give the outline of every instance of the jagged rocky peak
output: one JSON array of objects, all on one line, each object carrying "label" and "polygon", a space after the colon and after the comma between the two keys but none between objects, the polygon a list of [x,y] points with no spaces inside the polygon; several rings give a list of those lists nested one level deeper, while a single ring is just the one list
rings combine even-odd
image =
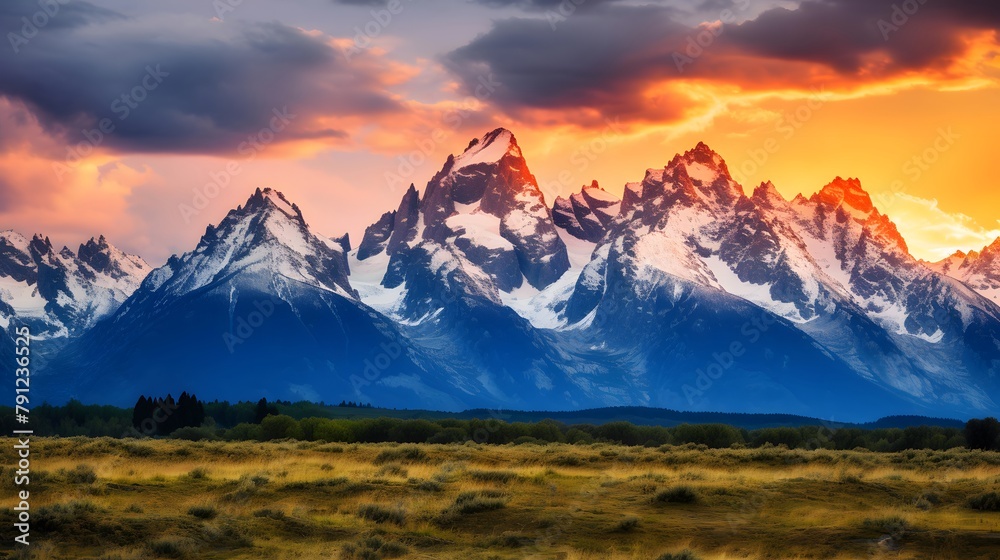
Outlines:
[{"label": "jagged rocky peak", "polygon": [[377,221],[367,227],[358,250],[357,257],[360,260],[365,260],[385,251],[390,237],[392,233],[395,221],[396,211],[390,211],[384,213]]},{"label": "jagged rocky peak", "polygon": [[959,274],[961,268],[969,266],[969,264],[976,261],[979,255],[978,251],[972,251],[966,252],[961,250],[957,250],[946,258],[935,262],[925,262],[925,264],[933,270],[946,275],[955,275]]},{"label": "jagged rocky peak", "polygon": [[855,178],[844,179],[838,176],[834,180],[812,196],[809,200],[813,205],[820,209],[829,209],[852,218],[862,224],[865,229],[874,237],[880,239],[884,248],[898,250],[909,258],[909,252],[907,244],[895,225],[888,216],[880,213],[875,207],[869,194],[863,187],[859,179]]},{"label": "jagged rocky peak", "polygon": [[767,181],[756,187],[750,199],[758,206],[767,209],[776,209],[785,207],[788,202],[780,193],[776,188],[771,181]]},{"label": "jagged rocky peak", "polygon": [[630,183],[626,185],[623,201],[622,213],[628,215],[636,208],[652,201],[664,207],[681,206],[705,206],[716,209],[732,208],[745,196],[742,187],[733,179],[723,158],[703,142],[699,142],[694,148],[681,154],[676,154],[665,167],[647,169],[642,183]]},{"label": "jagged rocky peak", "polygon": [[621,199],[605,191],[598,184],[596,180],[589,185],[584,185],[580,192],[575,193],[566,198],[560,196],[555,199],[552,213],[555,224],[577,238],[593,242],[600,240],[618,214],[621,206]]},{"label": "jagged rocky peak", "polygon": [[31,252],[35,255],[45,255],[53,253],[53,247],[51,242],[48,237],[40,234],[34,234],[29,246]]},{"label": "jagged rocky peak", "polygon": [[875,209],[870,196],[862,187],[859,179],[855,178],[844,179],[838,176],[833,181],[811,197],[811,201],[835,208],[845,205],[868,215]]},{"label": "jagged rocky peak", "polygon": [[700,163],[707,166],[723,169],[728,173],[728,169],[724,160],[721,155],[716,152],[701,140],[693,149],[686,151],[683,155],[676,156],[688,161]]},{"label": "jagged rocky peak", "polygon": [[240,209],[234,210],[238,212],[241,211],[246,214],[262,212],[271,208],[275,209],[292,218],[304,223],[302,214],[298,206],[287,199],[284,194],[272,188],[268,187],[263,189],[257,188],[255,192]]},{"label": "jagged rocky peak", "polygon": [[346,232],[340,236],[336,236],[329,238],[333,241],[340,246],[346,252],[350,252],[352,249],[352,244],[349,232]]},{"label": "jagged rocky peak", "polygon": [[112,245],[103,236],[82,243],[77,254],[66,246],[55,252],[50,238],[36,233],[30,240],[13,231],[0,232],[0,301],[17,301],[16,308],[0,306],[0,324],[16,316],[22,321],[29,321],[40,335],[56,337],[75,336],[116,310],[119,305],[132,294],[151,269],[141,258],[126,254]]},{"label": "jagged rocky peak", "polygon": [[935,271],[955,278],[963,282],[980,294],[996,302],[1000,302],[1000,237],[989,245],[978,251],[957,251],[950,256],[940,261],[932,263],[925,263],[928,267]]},{"label": "jagged rocky peak", "polygon": [[151,269],[145,261],[137,256],[127,254],[110,244],[104,235],[100,235],[97,239],[93,238],[80,245],[76,255],[80,261],[87,264],[95,271],[106,274],[113,278],[119,278],[139,275],[143,277]]},{"label": "jagged rocky peak", "polygon": [[384,215],[367,230],[357,255],[360,261],[386,252],[391,258],[390,270],[383,278],[384,284],[407,258],[405,253],[424,243],[431,243],[447,250],[434,253],[440,255],[453,252],[490,278],[501,291],[509,291],[519,287],[526,281],[535,288],[543,288],[558,279],[570,267],[566,248],[553,223],[551,213],[513,135],[509,130],[498,128],[470,142],[462,154],[449,156],[441,170],[430,180],[421,197],[413,185],[404,194],[397,209]]},{"label": "jagged rocky peak", "polygon": [[412,182],[404,194],[397,210],[384,213],[377,222],[367,227],[357,253],[357,258],[362,261],[384,252],[393,253],[402,242],[412,241],[416,234],[419,217],[420,196]]},{"label": "jagged rocky peak", "polygon": [[465,151],[453,160],[453,171],[466,167],[479,164],[493,164],[499,162],[504,156],[509,155],[516,158],[522,158],[520,149],[512,132],[504,128],[498,128],[479,138],[471,140]]},{"label": "jagged rocky peak", "polygon": [[687,176],[701,186],[707,186],[719,179],[731,179],[727,164],[720,155],[703,142],[699,142],[696,147],[681,154],[676,154],[666,167],[667,171],[682,169],[686,172]]},{"label": "jagged rocky peak", "polygon": [[231,211],[217,226],[208,228],[195,250],[171,261],[150,275],[149,292],[187,293],[200,288],[233,281],[253,281],[263,283],[294,281],[301,282],[354,297],[355,293],[349,284],[347,252],[341,242],[313,233],[306,223],[298,206],[274,189],[256,189],[244,205]]}]

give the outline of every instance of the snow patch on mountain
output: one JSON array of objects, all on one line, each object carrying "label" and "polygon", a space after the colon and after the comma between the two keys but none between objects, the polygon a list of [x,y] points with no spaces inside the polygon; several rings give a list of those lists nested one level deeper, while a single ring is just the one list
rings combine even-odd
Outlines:
[{"label": "snow patch on mountain", "polygon": [[56,252],[47,238],[37,235],[30,240],[15,232],[9,230],[0,233],[0,323],[5,329],[14,320],[31,325],[33,334],[40,338],[61,338],[77,335],[91,327],[99,320],[111,314],[135,291],[152,268],[140,258],[127,254],[112,245],[102,236],[82,244],[76,253],[65,247]]},{"label": "snow patch on mountain", "polygon": [[804,323],[815,318],[805,319],[793,303],[777,301],[770,296],[773,285],[772,283],[756,284],[742,280],[729,266],[717,256],[713,255],[703,260],[716,280],[716,285],[722,290],[752,302],[776,314],[786,318],[796,323]]},{"label": "snow patch on mountain", "polygon": [[472,142],[467,150],[457,157],[452,168],[454,172],[470,166],[485,163],[492,164],[497,162],[507,154],[517,158],[521,157],[520,149],[513,141],[513,135],[510,131],[503,129],[498,129]]}]

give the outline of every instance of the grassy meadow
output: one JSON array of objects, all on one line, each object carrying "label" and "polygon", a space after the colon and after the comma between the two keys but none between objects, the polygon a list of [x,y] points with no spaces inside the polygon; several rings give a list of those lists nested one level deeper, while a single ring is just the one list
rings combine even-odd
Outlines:
[{"label": "grassy meadow", "polygon": [[[32,443],[32,547],[15,551],[7,538],[1,552],[12,558],[66,558],[371,559],[390,558],[479,560],[522,559],[609,560],[838,559],[881,558],[935,560],[1000,559],[1000,453],[964,450],[896,452],[762,449],[708,449],[703,446],[628,447],[617,445],[341,444],[314,442],[242,442],[79,438],[35,439]],[[9,497],[14,493],[10,466],[1,476]],[[13,465],[12,440],[3,441],[5,465]]]}]

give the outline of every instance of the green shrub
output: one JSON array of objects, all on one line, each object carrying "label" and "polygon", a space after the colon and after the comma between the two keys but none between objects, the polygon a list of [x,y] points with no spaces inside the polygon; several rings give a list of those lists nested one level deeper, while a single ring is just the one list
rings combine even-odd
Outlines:
[{"label": "green shrub", "polygon": [[66,473],[66,481],[72,484],[93,484],[98,479],[95,471],[90,465],[78,465],[76,468]]},{"label": "green shrub", "polygon": [[694,490],[687,486],[680,486],[660,491],[654,496],[653,501],[657,503],[667,503],[690,504],[697,502],[697,496]]},{"label": "green shrub", "polygon": [[298,421],[291,417],[286,415],[269,415],[263,419],[260,425],[262,437],[266,440],[293,439],[303,439],[303,432]]},{"label": "green shrub", "polygon": [[909,522],[905,519],[899,516],[889,516],[878,518],[868,518],[863,521],[863,528],[874,530],[890,535],[894,538],[899,538],[911,529]]},{"label": "green shrub", "polygon": [[194,551],[195,547],[190,541],[174,538],[164,538],[153,542],[149,546],[150,550],[155,557],[178,558],[185,558],[190,556]]},{"label": "green shrub", "polygon": [[443,491],[444,487],[442,483],[438,481],[434,480],[422,480],[416,482],[416,489],[427,492],[439,492]]},{"label": "green shrub", "polygon": [[482,482],[491,482],[503,484],[506,484],[515,479],[517,475],[511,471],[483,470],[470,470],[468,473],[470,477],[474,480]]},{"label": "green shrub", "polygon": [[408,476],[408,471],[403,466],[398,463],[389,463],[382,466],[377,472],[377,476],[391,476],[404,477]]},{"label": "green shrub", "polygon": [[389,508],[376,504],[364,504],[359,507],[358,516],[364,519],[378,524],[387,523],[392,523],[401,526],[405,525],[406,516],[403,508]]},{"label": "green shrub", "polygon": [[219,514],[215,507],[206,505],[207,506],[194,506],[188,509],[188,514],[200,519],[210,520],[215,518]]},{"label": "green shrub", "polygon": [[260,518],[266,518],[270,519],[279,520],[285,519],[286,515],[283,511],[265,508],[258,510],[253,513],[254,516]]},{"label": "green shrub", "polygon": [[424,462],[427,458],[426,453],[418,447],[412,446],[407,446],[396,448],[384,450],[377,455],[374,461],[375,466],[391,462],[416,463]]},{"label": "green shrub", "polygon": [[169,436],[170,438],[188,441],[195,441],[212,440],[219,439],[211,428],[202,426],[203,427],[185,427],[179,428],[171,433]]},{"label": "green shrub", "polygon": [[988,493],[973,497],[968,500],[967,504],[969,508],[981,511],[997,512],[1000,511],[1000,493],[993,492]]},{"label": "green shrub", "polygon": [[132,457],[138,457],[142,458],[151,457],[156,454],[156,450],[152,446],[134,443],[126,443],[122,445],[122,450],[128,455]]},{"label": "green shrub", "polygon": [[373,535],[364,538],[356,544],[352,543],[345,544],[341,550],[341,558],[347,560],[379,560],[385,558],[396,558],[407,554],[409,551],[407,547],[395,541],[388,541],[377,535]]},{"label": "green shrub", "polygon": [[188,477],[192,479],[199,480],[208,478],[208,470],[202,467],[197,467],[188,473]]},{"label": "green shrub", "polygon": [[47,505],[39,508],[36,515],[32,516],[32,528],[36,528],[41,532],[45,533],[64,532],[71,533],[80,529],[84,526],[92,526],[95,513],[100,511],[96,505],[87,501],[74,501],[66,503]]},{"label": "green shrub", "polygon": [[264,439],[263,432],[261,426],[257,424],[247,423],[240,423],[225,432],[224,436],[227,440],[234,441],[260,441]]},{"label": "green shrub", "polygon": [[639,523],[639,519],[633,516],[628,516],[617,523],[610,531],[617,533],[622,533],[629,532],[638,527]]},{"label": "green shrub", "polygon": [[502,509],[506,506],[506,496],[503,492],[485,490],[462,492],[457,496],[453,505],[449,507],[449,510],[462,515]]}]

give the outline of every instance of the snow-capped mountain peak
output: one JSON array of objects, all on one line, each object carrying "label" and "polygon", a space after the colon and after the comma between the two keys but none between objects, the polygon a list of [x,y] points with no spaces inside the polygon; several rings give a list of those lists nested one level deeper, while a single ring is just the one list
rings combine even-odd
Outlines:
[{"label": "snow-capped mountain peak", "polygon": [[867,216],[875,209],[870,196],[862,187],[859,179],[855,178],[844,179],[839,176],[810,198],[812,202],[826,205],[835,208],[846,206]]},{"label": "snow-capped mountain peak", "polygon": [[520,149],[513,134],[508,129],[498,128],[481,137],[472,140],[464,152],[455,158],[451,170],[458,170],[470,166],[484,163],[491,164],[499,162],[504,156],[509,155],[516,158],[522,158]]},{"label": "snow-capped mountain peak", "polygon": [[367,230],[356,255],[360,262],[386,254],[382,285],[394,289],[404,282],[402,275],[404,261],[434,255],[438,261],[454,254],[456,260],[447,267],[435,266],[435,275],[445,270],[460,270],[466,277],[478,279],[475,285],[483,285],[483,278],[491,286],[483,293],[496,291],[511,292],[526,283],[538,290],[555,282],[570,268],[566,248],[552,221],[552,215],[512,133],[506,129],[498,128],[470,142],[462,154],[449,156],[442,169],[432,178],[421,196],[412,185],[404,195],[397,210],[385,214]]},{"label": "snow-capped mountain peak", "polygon": [[151,268],[143,259],[137,256],[127,254],[109,243],[103,234],[96,239],[92,238],[80,246],[77,252],[78,258],[96,271],[106,274],[112,278],[137,278],[141,280],[147,275]]},{"label": "snow-capped mountain peak", "polygon": [[172,257],[165,266],[153,272],[143,287],[152,292],[165,291],[176,295],[227,282],[229,278],[239,276],[242,280],[252,277],[267,284],[301,282],[352,297],[356,296],[347,279],[348,267],[346,251],[339,242],[313,233],[306,223],[299,208],[278,191],[266,188],[256,190],[246,203],[230,211],[217,226],[209,226],[194,250],[179,257]]},{"label": "snow-capped mountain peak", "polygon": [[247,201],[243,208],[243,212],[261,212],[270,209],[277,210],[292,219],[305,224],[302,214],[297,205],[292,203],[280,192],[269,187],[262,189],[258,188],[255,192]]},{"label": "snow-capped mountain peak", "polygon": [[1000,237],[994,242],[978,251],[973,250],[968,252],[958,251],[947,258],[934,263],[924,263],[931,269],[959,280],[965,283],[981,295],[995,302],[1000,304]]},{"label": "snow-capped mountain peak", "polygon": [[756,187],[750,199],[759,207],[771,210],[787,210],[789,203],[769,180]]},{"label": "snow-capped mountain peak", "polygon": [[574,237],[585,241],[596,242],[602,237],[619,213],[621,206],[621,200],[600,188],[597,181],[593,181],[589,186],[585,185],[579,192],[573,194],[566,198],[559,196],[554,202],[552,213],[555,224]]},{"label": "snow-capped mountain peak", "polygon": [[31,324],[34,334],[46,337],[64,337],[78,334],[112,312],[135,291],[151,269],[141,258],[127,254],[113,246],[102,236],[80,245],[78,254],[65,247],[56,252],[49,238],[37,233],[30,240],[10,230],[0,233],[0,324],[6,326],[15,318],[23,323]]}]

